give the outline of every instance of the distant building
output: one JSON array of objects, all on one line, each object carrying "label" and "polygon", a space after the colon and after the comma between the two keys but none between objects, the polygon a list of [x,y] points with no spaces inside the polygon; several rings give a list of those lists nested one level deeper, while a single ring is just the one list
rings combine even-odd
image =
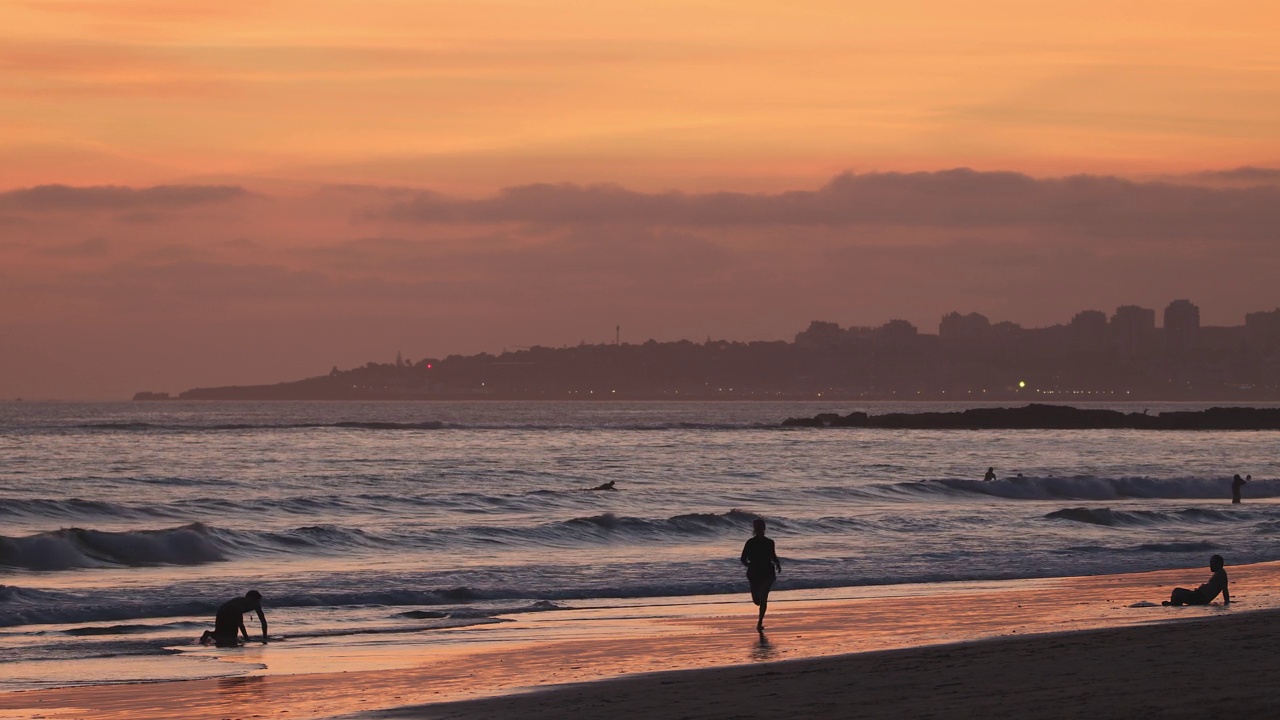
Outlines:
[{"label": "distant building", "polygon": [[991,326],[991,331],[993,335],[1004,337],[1009,337],[1016,336],[1023,332],[1022,326],[1011,321],[1001,321]]},{"label": "distant building", "polygon": [[1149,352],[1155,337],[1155,310],[1129,305],[1118,307],[1110,321],[1109,330],[1113,344],[1120,356],[1131,357]]},{"label": "distant building", "polygon": [[1199,345],[1200,323],[1200,309],[1188,300],[1180,299],[1170,303],[1164,311],[1164,336],[1166,353],[1173,355],[1185,355],[1195,350]]},{"label": "distant building", "polygon": [[1280,308],[1272,311],[1263,311],[1245,314],[1245,336],[1248,347],[1253,350],[1268,350],[1280,347]]},{"label": "distant building", "polygon": [[1076,314],[1068,326],[1070,341],[1076,351],[1095,352],[1105,349],[1108,330],[1107,316],[1104,312],[1096,310],[1087,310]]},{"label": "distant building", "polygon": [[939,337],[945,341],[981,339],[989,335],[991,324],[988,318],[975,312],[964,316],[958,312],[951,312],[943,317],[939,326]]},{"label": "distant building", "polygon": [[893,319],[876,329],[876,338],[882,342],[893,343],[900,343],[909,342],[918,336],[918,329],[908,321],[899,319]]},{"label": "distant building", "polygon": [[1095,333],[1100,336],[1105,334],[1108,321],[1105,313],[1097,310],[1087,310],[1077,313],[1072,319],[1069,326],[1075,331],[1083,333]]},{"label": "distant building", "polygon": [[845,333],[837,323],[816,320],[811,322],[808,328],[795,336],[795,342],[797,346],[811,349],[828,348],[840,345],[845,342]]}]

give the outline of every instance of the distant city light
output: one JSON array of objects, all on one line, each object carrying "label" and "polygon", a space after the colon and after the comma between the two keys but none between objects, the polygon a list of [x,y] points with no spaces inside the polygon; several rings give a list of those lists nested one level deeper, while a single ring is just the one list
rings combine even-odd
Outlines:
[{"label": "distant city light", "polygon": [[1026,386],[1026,382],[1024,381],[1019,381],[1018,386],[1020,388],[1025,388]]}]

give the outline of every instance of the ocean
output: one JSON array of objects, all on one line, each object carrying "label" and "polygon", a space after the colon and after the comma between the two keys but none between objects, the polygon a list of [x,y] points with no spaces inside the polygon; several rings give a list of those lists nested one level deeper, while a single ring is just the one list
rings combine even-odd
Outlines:
[{"label": "ocean", "polygon": [[[1060,431],[909,431],[779,428],[782,419],[821,413],[943,411],[973,406],[943,403],[621,402],[474,402],[397,403],[0,403],[0,662],[0,690],[240,674],[250,670],[194,644],[221,602],[255,588],[263,594],[272,637],[338,644],[351,637],[412,634],[426,641],[448,628],[500,622],[513,614],[593,604],[675,602],[684,597],[746,592],[738,555],[755,516],[765,517],[784,564],[777,590],[1084,575],[1201,567],[1217,552],[1231,565],[1280,559],[1280,432]],[[1204,409],[1212,403],[1090,404],[1129,411]],[[1230,477],[1252,473],[1242,505],[1230,505]],[[982,482],[986,467],[995,466],[998,480]],[[611,481],[617,490],[588,490]]]}]

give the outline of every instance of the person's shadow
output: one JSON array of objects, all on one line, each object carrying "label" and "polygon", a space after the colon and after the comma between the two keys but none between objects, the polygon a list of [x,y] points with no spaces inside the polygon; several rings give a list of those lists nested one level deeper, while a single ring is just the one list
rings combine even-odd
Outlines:
[{"label": "person's shadow", "polygon": [[767,662],[777,659],[778,651],[768,639],[764,632],[760,630],[757,642],[753,644],[750,657],[753,662]]}]

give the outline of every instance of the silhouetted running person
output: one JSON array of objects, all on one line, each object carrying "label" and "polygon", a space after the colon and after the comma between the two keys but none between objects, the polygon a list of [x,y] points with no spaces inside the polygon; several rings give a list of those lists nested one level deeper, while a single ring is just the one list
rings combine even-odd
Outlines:
[{"label": "silhouetted running person", "polygon": [[256,590],[250,590],[244,597],[234,598],[224,603],[218,608],[215,619],[215,630],[205,631],[200,640],[201,644],[208,644],[211,640],[217,647],[233,647],[239,644],[237,630],[248,641],[249,637],[243,621],[243,613],[255,611],[261,623],[262,642],[268,642],[268,625],[261,605],[262,595]]},{"label": "silhouetted running person", "polygon": [[1231,488],[1232,492],[1232,504],[1241,504],[1241,492],[1242,488],[1247,482],[1246,480],[1241,478],[1240,474],[1235,474],[1233,480]]},{"label": "silhouetted running person", "polygon": [[1219,555],[1215,554],[1211,558],[1209,566],[1213,574],[1209,580],[1194,590],[1178,587],[1172,591],[1170,600],[1161,603],[1166,606],[1197,605],[1206,605],[1210,603],[1221,593],[1224,604],[1231,604],[1230,595],[1228,587],[1228,577],[1224,567],[1224,559]]},{"label": "silhouetted running person", "polygon": [[776,553],[775,544],[773,540],[765,536],[766,524],[764,518],[756,518],[753,522],[753,537],[746,540],[739,560],[747,567],[747,578],[749,582],[753,601],[759,608],[757,631],[763,631],[763,619],[766,613],[769,592],[776,579],[776,573],[781,571],[781,565]]},{"label": "silhouetted running person", "polygon": [[986,472],[984,476],[984,481],[995,481],[996,477],[993,467],[989,467]]}]

